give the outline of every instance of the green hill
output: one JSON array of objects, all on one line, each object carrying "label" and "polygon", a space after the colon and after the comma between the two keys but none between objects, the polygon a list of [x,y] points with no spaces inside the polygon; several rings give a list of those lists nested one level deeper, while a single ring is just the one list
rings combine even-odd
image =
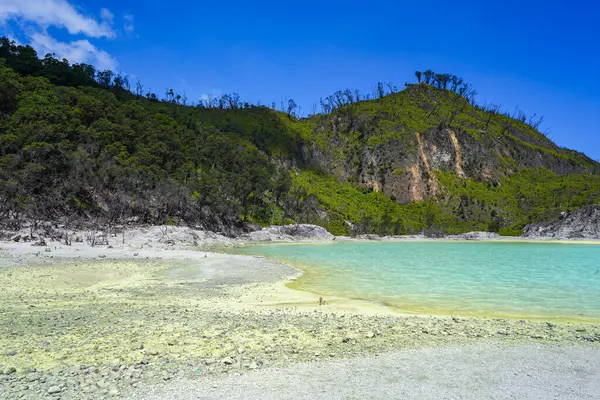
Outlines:
[{"label": "green hill", "polygon": [[192,105],[170,90],[163,101],[154,93],[144,93],[141,83],[132,90],[126,78],[88,65],[73,65],[47,56],[40,60],[32,49],[1,39],[0,44],[0,224],[18,226],[24,219],[48,219],[115,224],[126,222],[184,224],[233,233],[254,224],[280,224],[294,221],[320,224],[337,234],[373,233],[398,234],[424,231],[454,233],[477,229],[511,233],[532,222],[557,216],[561,212],[600,201],[600,165],[583,154],[558,147],[535,128],[537,123],[521,114],[510,116],[500,113],[497,107],[481,107],[474,102],[472,89],[453,76],[427,72],[429,79],[400,91],[380,87],[374,96],[366,97],[352,91],[339,92],[322,101],[322,112],[303,119],[294,116],[295,104],[291,101],[286,112],[242,102],[237,95],[225,95],[206,104]]}]

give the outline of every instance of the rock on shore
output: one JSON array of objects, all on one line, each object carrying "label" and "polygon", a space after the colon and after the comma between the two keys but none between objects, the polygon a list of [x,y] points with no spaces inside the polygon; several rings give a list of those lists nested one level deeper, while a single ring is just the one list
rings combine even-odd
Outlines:
[{"label": "rock on shore", "polygon": [[275,226],[267,227],[257,231],[240,236],[242,240],[247,240],[255,242],[269,242],[273,241],[290,242],[307,240],[305,241],[323,241],[334,240],[334,236],[325,229],[317,225],[303,224],[291,224],[293,225]]},{"label": "rock on shore", "polygon": [[499,234],[491,232],[475,231],[457,235],[450,235],[445,238],[451,239],[466,240],[486,240],[495,239],[499,238]]},{"label": "rock on shore", "polygon": [[557,220],[527,225],[524,229],[523,236],[528,237],[543,237],[566,238],[600,239],[600,204],[584,207],[569,213],[563,213]]}]

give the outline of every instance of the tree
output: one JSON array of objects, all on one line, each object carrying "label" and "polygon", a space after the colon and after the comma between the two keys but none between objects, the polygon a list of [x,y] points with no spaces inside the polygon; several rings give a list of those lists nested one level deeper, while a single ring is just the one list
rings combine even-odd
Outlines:
[{"label": "tree", "polygon": [[377,92],[378,98],[383,98],[385,94],[384,85],[382,82],[378,82],[377,85]]},{"label": "tree", "polygon": [[289,99],[288,101],[287,112],[288,116],[295,116],[295,112],[298,106],[297,105],[293,99]]},{"label": "tree", "polygon": [[165,93],[165,98],[167,102],[174,103],[175,101],[175,93],[173,89],[171,88],[172,89],[167,89]]},{"label": "tree", "polygon": [[426,70],[423,74],[425,83],[428,84],[428,85],[433,83],[434,73],[434,72],[430,70]]},{"label": "tree", "polygon": [[417,78],[419,84],[421,83],[422,73],[421,71],[416,71],[415,74]]},{"label": "tree", "polygon": [[136,88],[135,95],[136,93],[136,98],[138,101],[143,94],[143,90],[144,86],[143,85],[139,79],[137,79],[136,82]]},{"label": "tree", "polygon": [[112,82],[114,74],[112,71],[108,70],[103,70],[105,71],[100,71],[97,76],[98,82],[101,85],[105,88],[109,88],[112,84]]}]

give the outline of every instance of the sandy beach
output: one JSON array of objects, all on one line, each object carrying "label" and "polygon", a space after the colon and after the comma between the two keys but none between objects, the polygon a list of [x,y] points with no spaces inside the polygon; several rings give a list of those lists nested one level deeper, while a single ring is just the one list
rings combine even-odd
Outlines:
[{"label": "sandy beach", "polygon": [[[265,259],[203,251],[184,242],[168,242],[152,228],[109,239],[109,245],[91,247],[85,242],[74,242],[70,247],[56,241],[40,247],[24,242],[0,242],[0,398],[239,398],[245,383],[255,388],[255,398],[266,390],[264,384],[278,389],[287,384],[302,398],[365,398],[357,377],[354,396],[350,387],[337,392],[323,381],[323,371],[364,370],[358,374],[375,386],[378,379],[395,380],[394,375],[374,374],[376,364],[402,367],[426,356],[432,359],[446,360],[448,370],[464,367],[464,374],[476,376],[484,371],[476,359],[462,361],[456,354],[477,354],[497,363],[508,353],[504,362],[515,367],[486,372],[505,382],[509,373],[529,370],[550,357],[556,357],[554,375],[531,374],[532,382],[570,378],[555,394],[561,398],[588,398],[599,387],[589,375],[597,371],[600,352],[599,325],[452,316],[408,315],[376,303],[328,297],[321,306],[316,294],[289,289],[285,284],[298,277],[300,271]],[[478,398],[477,392],[435,371],[437,367],[421,362],[422,373],[405,374],[404,388],[410,392],[424,378],[431,396],[448,393],[447,398]],[[489,385],[480,393],[489,398],[506,398],[502,385]],[[286,376],[304,376],[315,383],[303,393]],[[550,392],[516,392],[518,398],[546,398]],[[293,398],[274,391],[268,398]],[[525,390],[528,378],[526,373],[518,378]],[[399,390],[397,386],[381,384],[389,390]],[[458,392],[442,390],[452,384]],[[528,353],[528,365],[522,359]],[[204,391],[208,385],[214,392]]]}]

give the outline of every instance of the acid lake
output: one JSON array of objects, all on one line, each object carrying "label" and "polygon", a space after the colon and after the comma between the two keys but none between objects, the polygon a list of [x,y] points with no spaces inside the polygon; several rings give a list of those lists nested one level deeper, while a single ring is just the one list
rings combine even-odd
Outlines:
[{"label": "acid lake", "polygon": [[235,249],[236,253],[262,256],[290,264],[304,270],[304,275],[290,286],[328,296],[337,296],[381,302],[404,311],[431,314],[520,318],[600,322],[600,246],[587,244],[496,242],[411,241],[401,242],[352,242],[325,244],[268,244]]}]

